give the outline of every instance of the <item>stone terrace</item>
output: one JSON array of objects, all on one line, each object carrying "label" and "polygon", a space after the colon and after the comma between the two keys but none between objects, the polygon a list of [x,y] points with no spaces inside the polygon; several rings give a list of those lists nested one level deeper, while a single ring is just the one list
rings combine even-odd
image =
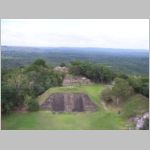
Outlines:
[{"label": "stone terrace", "polygon": [[67,86],[78,85],[87,85],[91,84],[91,81],[85,77],[80,76],[76,76],[66,75],[63,82],[63,86]]}]

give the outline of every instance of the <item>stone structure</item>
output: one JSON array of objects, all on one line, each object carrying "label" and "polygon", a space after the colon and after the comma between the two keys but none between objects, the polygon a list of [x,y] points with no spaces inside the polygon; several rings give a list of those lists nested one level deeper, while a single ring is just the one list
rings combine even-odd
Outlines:
[{"label": "stone structure", "polygon": [[67,86],[78,85],[86,85],[91,84],[91,81],[85,77],[77,76],[67,76],[67,74],[63,81],[63,86]]},{"label": "stone structure", "polygon": [[62,67],[58,66],[53,69],[56,71],[62,72],[66,74],[70,71],[69,70],[67,67]]},{"label": "stone structure", "polygon": [[143,128],[144,124],[146,119],[149,119],[149,112],[144,113],[143,115],[134,117],[133,120],[133,121],[136,125],[135,129],[138,130],[142,128]]},{"label": "stone structure", "polygon": [[62,111],[71,112],[75,112],[90,111],[94,111],[96,110],[96,106],[90,99],[88,95],[81,93],[54,93],[52,94],[51,94],[45,102],[40,105],[41,110],[42,109],[46,109],[58,112],[64,112]]}]

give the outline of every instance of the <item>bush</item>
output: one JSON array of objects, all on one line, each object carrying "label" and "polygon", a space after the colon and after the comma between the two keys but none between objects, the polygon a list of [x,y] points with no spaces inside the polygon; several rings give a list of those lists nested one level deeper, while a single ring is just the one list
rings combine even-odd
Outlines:
[{"label": "bush", "polygon": [[111,93],[112,93],[110,88],[107,88],[103,90],[101,94],[101,96],[102,100],[103,100],[107,103],[113,102],[112,101]]},{"label": "bush", "polygon": [[10,87],[2,83],[1,98],[1,110],[2,114],[7,114],[11,112],[13,108],[16,103],[16,94],[17,96],[16,90],[12,87]]},{"label": "bush", "polygon": [[129,98],[125,104],[123,108],[123,116],[126,117],[132,117],[138,115],[140,115],[148,111],[149,109],[149,102],[147,98],[139,94],[138,94],[136,95],[135,95]]},{"label": "bush", "polygon": [[39,110],[39,106],[37,101],[35,100],[31,100],[28,104],[28,110],[31,111],[38,111]]},{"label": "bush", "polygon": [[33,97],[27,95],[25,100],[25,104],[29,112],[30,111],[38,111],[39,109],[39,105],[35,98],[31,98]]}]

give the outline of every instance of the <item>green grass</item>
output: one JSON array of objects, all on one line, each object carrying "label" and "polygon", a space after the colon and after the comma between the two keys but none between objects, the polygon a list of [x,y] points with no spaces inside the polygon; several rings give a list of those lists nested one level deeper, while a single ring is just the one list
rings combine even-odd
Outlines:
[{"label": "green grass", "polygon": [[114,113],[106,112],[102,111],[94,112],[88,112],[82,113],[84,112],[78,113],[57,113],[53,114],[52,112],[48,111],[40,111],[38,112],[19,113],[15,113],[11,115],[3,117],[2,120],[2,129],[25,130],[33,129],[36,130],[96,130],[101,129],[105,130],[122,129],[126,129],[124,120],[121,117]]}]

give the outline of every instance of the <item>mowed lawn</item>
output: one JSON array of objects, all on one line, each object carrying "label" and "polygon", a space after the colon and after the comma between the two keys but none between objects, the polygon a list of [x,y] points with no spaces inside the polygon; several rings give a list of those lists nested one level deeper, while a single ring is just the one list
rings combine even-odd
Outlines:
[{"label": "mowed lawn", "polygon": [[69,113],[57,113],[53,114],[52,112],[48,111],[40,111],[38,112],[19,113],[15,113],[2,119],[2,129],[13,130],[31,130],[29,129],[36,130],[103,130],[107,129],[105,130],[121,129],[125,129],[125,123],[121,117],[114,113],[106,112],[102,111],[94,112],[89,112]]},{"label": "mowed lawn", "polygon": [[104,85],[92,84],[94,85],[83,86],[61,87],[51,88],[44,93],[40,96],[38,98],[39,103],[41,103],[48,97],[50,93],[69,92],[82,92],[88,94],[93,102],[96,104],[99,109],[95,112],[78,112],[66,113],[68,112],[60,113],[53,113],[50,111],[27,112],[21,113],[20,112],[11,114],[12,115],[4,116],[2,118],[2,129],[14,130],[18,129],[19,130],[50,130],[102,130],[127,129],[126,123],[120,115],[114,112],[104,110],[100,102],[100,94],[102,90],[103,90],[105,86]]}]

